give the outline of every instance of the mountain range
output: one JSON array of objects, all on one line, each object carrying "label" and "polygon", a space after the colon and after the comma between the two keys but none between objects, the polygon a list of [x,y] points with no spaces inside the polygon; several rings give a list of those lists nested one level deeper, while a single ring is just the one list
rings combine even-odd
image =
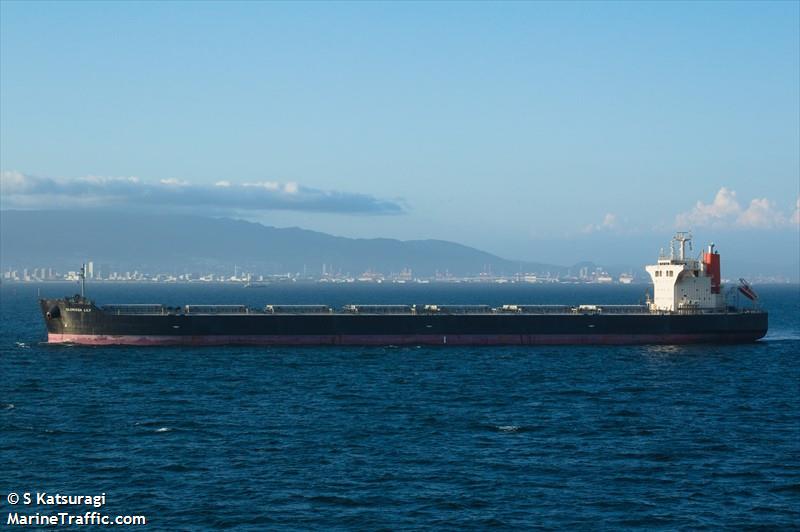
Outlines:
[{"label": "mountain range", "polygon": [[506,275],[521,272],[556,275],[566,273],[567,268],[558,265],[510,260],[473,248],[452,242],[439,240],[352,239],[298,228],[278,228],[241,220],[172,214],[146,215],[97,210],[0,211],[0,268],[52,267],[58,269],[77,269],[78,265],[88,260],[104,268],[158,272],[232,272],[235,266],[254,273],[273,274],[297,272],[319,275],[323,270],[356,275],[369,270],[388,273],[411,269],[414,275],[427,276],[447,272],[455,276],[473,275],[483,272]]}]

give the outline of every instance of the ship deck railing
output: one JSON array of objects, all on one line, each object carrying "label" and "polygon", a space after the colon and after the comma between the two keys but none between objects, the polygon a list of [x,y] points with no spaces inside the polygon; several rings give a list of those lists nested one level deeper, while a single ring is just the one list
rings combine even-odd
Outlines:
[{"label": "ship deck railing", "polygon": [[329,314],[333,313],[333,309],[326,305],[304,305],[300,304],[280,305],[271,305],[273,304],[264,306],[264,311],[268,314]]},{"label": "ship deck railing", "polygon": [[685,315],[755,313],[764,312],[759,308],[739,308],[730,306],[716,309],[689,307],[680,308],[673,311],[659,310],[651,310],[647,305],[539,305],[523,304],[503,305],[496,307],[484,305],[346,305],[337,311],[326,305],[267,305],[263,310],[250,308],[244,305],[186,305],[182,307],[173,307],[156,304],[110,304],[99,307],[102,312],[115,315],[267,315],[440,315],[584,315],[592,314],[605,315]]},{"label": "ship deck railing", "polygon": [[504,314],[571,314],[573,307],[568,305],[542,305],[520,304],[511,304],[509,305],[503,305],[494,310],[499,313]]},{"label": "ship deck railing", "polygon": [[488,305],[449,305],[451,304],[442,305],[436,304],[438,305],[424,305],[419,312],[426,314],[454,314],[458,315],[467,314],[493,314],[497,310]]},{"label": "ship deck railing", "polygon": [[244,305],[185,305],[184,310],[184,314],[249,314],[252,312],[250,308]]},{"label": "ship deck railing", "polygon": [[160,315],[169,314],[167,306],[156,304],[109,304],[101,307],[101,311],[108,313],[119,315]]},{"label": "ship deck railing", "polygon": [[411,315],[416,313],[416,305],[384,305],[362,304],[350,304],[342,307],[342,312],[349,314],[375,314],[388,315],[407,314]]}]

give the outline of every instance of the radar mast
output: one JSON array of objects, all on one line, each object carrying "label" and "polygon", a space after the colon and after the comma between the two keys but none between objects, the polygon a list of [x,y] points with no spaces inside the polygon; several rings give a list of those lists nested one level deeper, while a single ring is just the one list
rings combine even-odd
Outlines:
[{"label": "radar mast", "polygon": [[692,237],[691,232],[686,232],[682,231],[676,233],[672,240],[671,247],[671,259],[674,259],[676,243],[679,247],[679,251],[678,260],[682,261],[686,261],[686,246],[687,242],[691,252],[692,248],[692,243],[691,245]]}]

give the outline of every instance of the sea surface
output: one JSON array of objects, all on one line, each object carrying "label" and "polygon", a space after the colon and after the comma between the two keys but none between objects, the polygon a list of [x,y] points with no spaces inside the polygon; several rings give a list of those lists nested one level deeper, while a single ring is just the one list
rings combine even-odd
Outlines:
[{"label": "sea surface", "polygon": [[[7,493],[107,494],[103,515],[146,515],[149,530],[389,529],[428,528],[485,530],[506,528],[639,529],[800,528],[800,286],[756,286],[770,315],[769,336],[755,344],[678,346],[266,348],[262,347],[61,347],[41,344],[46,334],[36,304],[37,295],[53,297],[76,293],[75,284],[5,284],[0,287],[0,529],[10,512],[54,514],[53,507],[9,505]],[[441,285],[276,285],[260,289],[223,285],[89,284],[90,295],[100,303],[241,303],[259,306],[269,303],[638,303],[647,286]],[[87,507],[69,507],[66,511],[83,514]]]}]

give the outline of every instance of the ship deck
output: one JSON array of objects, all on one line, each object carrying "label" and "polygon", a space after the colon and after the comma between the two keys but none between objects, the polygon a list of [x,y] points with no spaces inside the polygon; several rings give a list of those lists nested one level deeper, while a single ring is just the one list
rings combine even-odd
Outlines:
[{"label": "ship deck", "polygon": [[98,308],[104,313],[112,315],[160,315],[169,316],[184,315],[207,316],[211,315],[242,316],[262,315],[299,316],[320,315],[349,316],[357,315],[368,316],[440,316],[446,315],[461,316],[510,315],[603,315],[726,314],[736,314],[758,312],[758,309],[744,309],[729,307],[718,309],[708,309],[686,308],[671,312],[650,310],[646,305],[506,305],[495,307],[484,305],[346,305],[340,308],[335,308],[324,305],[268,305],[263,308],[254,308],[243,305],[187,305],[180,307],[152,304],[124,304],[120,305],[105,305]]}]

